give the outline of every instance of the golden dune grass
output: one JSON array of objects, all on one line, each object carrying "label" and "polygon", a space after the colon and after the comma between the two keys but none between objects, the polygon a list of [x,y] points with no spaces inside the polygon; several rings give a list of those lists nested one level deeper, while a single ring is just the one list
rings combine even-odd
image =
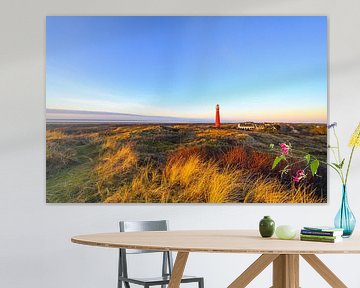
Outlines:
[{"label": "golden dune grass", "polygon": [[[271,170],[274,156],[266,152],[266,143],[252,148],[253,140],[230,125],[218,130],[209,125],[186,125],[178,124],[169,128],[157,125],[110,125],[105,131],[102,125],[98,127],[88,126],[77,129],[73,126],[47,129],[47,167],[51,177],[85,162],[89,163],[87,172],[96,184],[92,186],[91,198],[95,194],[97,202],[165,202],[234,203],[239,202],[282,203],[294,202],[298,203],[325,202],[314,193],[315,185],[320,190],[317,179],[307,178],[301,186],[291,186],[291,173],[279,179],[282,162],[275,171]],[[239,145],[234,147],[235,142]]]},{"label": "golden dune grass", "polygon": [[101,147],[103,151],[113,150],[113,151],[117,149],[121,146],[121,142],[120,141],[129,137],[129,133],[123,133],[112,136],[106,137],[106,138],[102,144]]},{"label": "golden dune grass", "polygon": [[244,203],[319,203],[324,201],[315,195],[315,190],[308,186],[304,185],[300,185],[297,187],[293,186],[291,190],[280,182],[278,179],[272,178],[267,178],[261,177],[252,182],[244,198]]},{"label": "golden dune grass", "polygon": [[106,137],[101,147],[104,151],[111,150],[117,150],[124,142],[124,140],[129,140],[130,137],[133,137],[133,140],[141,139],[141,138],[140,134],[147,131],[154,130],[154,126],[123,126],[125,127],[120,127],[116,128],[111,131],[111,135]]},{"label": "golden dune grass", "polygon": [[46,146],[46,159],[47,165],[48,167],[53,169],[60,168],[65,166],[69,163],[76,160],[76,152],[73,148],[64,146],[55,141],[48,141],[47,145]]},{"label": "golden dune grass", "polygon": [[311,203],[320,202],[323,200],[315,196],[315,191],[308,186],[293,187],[290,189],[275,178],[266,178],[254,175],[249,170],[243,169],[233,168],[229,165],[224,167],[219,167],[216,162],[205,160],[201,154],[196,153],[190,154],[191,149],[185,149],[182,153],[175,153],[167,162],[163,171],[149,164],[141,168],[128,184],[122,186],[112,195],[106,198],[104,202],[183,202],[218,203],[241,202],[264,203]]},{"label": "golden dune grass", "polygon": [[213,138],[232,137],[245,137],[248,135],[243,133],[242,133],[237,130],[222,129],[214,128],[210,128],[201,131],[195,134],[198,137],[209,137]]},{"label": "golden dune grass", "polygon": [[127,144],[119,149],[115,152],[106,154],[102,157],[100,164],[96,168],[100,182],[104,183],[112,180],[115,176],[120,175],[126,172],[132,168],[136,167],[137,162],[138,158],[131,144]]},{"label": "golden dune grass", "polygon": [[84,140],[82,139],[91,140],[95,140],[97,141],[99,137],[99,133],[98,132],[86,133],[80,133],[75,135],[71,134],[67,134],[62,131],[56,130],[47,130],[46,133],[46,140],[48,141],[65,140],[63,139],[72,140]]},{"label": "golden dune grass", "polygon": [[46,133],[46,140],[48,141],[64,139],[69,137],[69,136],[62,132],[63,131],[52,130],[47,130]]},{"label": "golden dune grass", "polygon": [[146,167],[141,167],[138,173],[132,179],[130,183],[126,185],[119,187],[117,191],[112,195],[106,198],[104,202],[109,203],[136,202],[161,202],[159,203],[170,202],[166,194],[167,191],[162,191],[164,187],[160,185],[161,181],[161,174],[155,169],[150,165],[144,166]]},{"label": "golden dune grass", "polygon": [[220,170],[214,161],[204,161],[197,155],[193,155],[185,160],[176,162],[166,166],[165,168],[164,179],[171,188],[180,187],[178,194],[179,201],[184,202],[197,202],[220,203],[230,202],[234,200],[236,189],[238,186],[236,179],[240,176],[239,171],[227,169]]},{"label": "golden dune grass", "polygon": [[136,201],[149,202],[197,202],[220,203],[233,202],[238,185],[236,179],[238,172],[234,171],[220,171],[218,167],[212,162],[203,162],[198,155],[194,155],[185,160],[166,165],[165,169],[163,173],[149,165],[141,169],[132,180],[130,184],[122,187],[113,195],[106,200],[106,202],[123,202],[127,201],[132,202]]}]

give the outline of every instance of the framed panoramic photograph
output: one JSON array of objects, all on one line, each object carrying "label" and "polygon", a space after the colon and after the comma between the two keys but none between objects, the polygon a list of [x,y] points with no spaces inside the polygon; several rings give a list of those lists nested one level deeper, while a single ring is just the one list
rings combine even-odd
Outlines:
[{"label": "framed panoramic photograph", "polygon": [[46,22],[46,202],[51,203],[327,203],[327,169],[325,163],[327,156],[327,18],[321,16],[114,16],[48,16]]}]

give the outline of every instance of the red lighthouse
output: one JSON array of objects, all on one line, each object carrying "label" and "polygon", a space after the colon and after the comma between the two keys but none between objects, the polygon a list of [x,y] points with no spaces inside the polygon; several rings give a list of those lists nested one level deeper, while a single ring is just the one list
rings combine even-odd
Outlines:
[{"label": "red lighthouse", "polygon": [[217,104],[216,107],[216,113],[215,122],[215,126],[216,128],[220,128],[220,115],[219,108],[219,104]]}]

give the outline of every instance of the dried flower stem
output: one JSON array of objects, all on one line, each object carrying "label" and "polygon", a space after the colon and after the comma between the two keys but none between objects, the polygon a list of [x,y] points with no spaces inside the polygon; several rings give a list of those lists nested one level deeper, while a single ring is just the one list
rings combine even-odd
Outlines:
[{"label": "dried flower stem", "polygon": [[344,184],[346,185],[348,180],[349,171],[353,156],[355,149],[357,146],[357,144],[360,139],[360,131],[356,131],[358,132],[356,136],[353,138],[355,138],[354,141],[350,156],[347,168],[345,180]]},{"label": "dried flower stem", "polygon": [[[333,126],[333,131],[336,139],[337,145],[338,158],[337,160],[334,152],[335,161],[336,160],[338,165],[340,165],[342,161],[340,150],[339,138],[338,138],[335,127],[337,126]],[[337,171],[340,177],[343,184],[346,184],[346,180],[344,180],[343,170],[341,169],[336,169],[335,167],[331,166],[332,167]],[[330,149],[333,151],[333,148]]]}]

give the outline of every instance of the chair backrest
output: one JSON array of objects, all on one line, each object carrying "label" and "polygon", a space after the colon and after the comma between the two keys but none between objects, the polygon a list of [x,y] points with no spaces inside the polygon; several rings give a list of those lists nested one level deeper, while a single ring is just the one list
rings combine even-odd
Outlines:
[{"label": "chair backrest", "polygon": [[[120,228],[120,232],[131,232],[152,231],[167,231],[169,226],[167,220],[158,220],[154,221],[121,221],[119,222]],[[126,249],[126,254],[130,254],[151,253],[155,253],[160,251],[158,251],[142,250],[130,249]]]},{"label": "chair backrest", "polygon": [[[159,253],[159,252],[163,253],[162,270],[162,276],[168,275],[172,273],[173,261],[171,252],[167,251],[164,252],[160,251],[140,250],[132,249],[119,249],[119,276],[128,277],[127,266],[127,259],[126,255],[129,254],[152,253]],[[169,227],[167,220],[160,220],[156,221],[119,221],[120,228],[120,232],[129,232],[152,231],[167,231]],[[126,287],[130,287],[128,282]]]}]

